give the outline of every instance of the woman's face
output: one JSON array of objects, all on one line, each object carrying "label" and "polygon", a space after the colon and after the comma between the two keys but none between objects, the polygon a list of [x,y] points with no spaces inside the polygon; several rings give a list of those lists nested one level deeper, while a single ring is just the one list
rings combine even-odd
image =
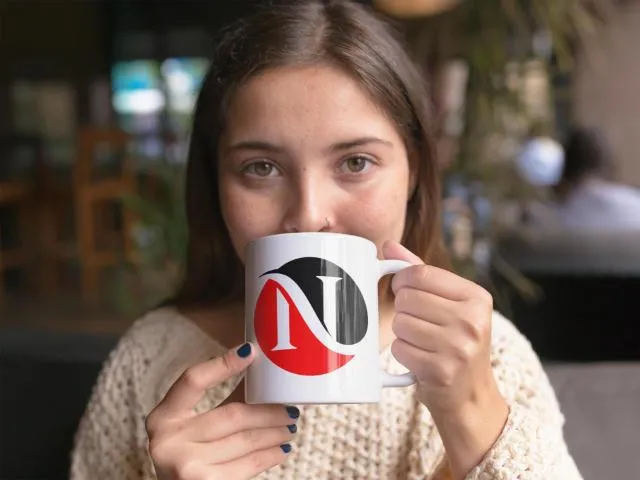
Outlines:
[{"label": "woman's face", "polygon": [[320,66],[305,68],[282,68],[269,71],[252,79],[238,90],[231,103],[219,149],[221,207],[234,247],[243,262],[246,244],[260,237],[280,233],[323,231],[356,235],[372,240],[379,248],[387,240],[401,241],[410,187],[410,177],[408,155],[402,138],[394,125],[348,75],[335,68]]}]

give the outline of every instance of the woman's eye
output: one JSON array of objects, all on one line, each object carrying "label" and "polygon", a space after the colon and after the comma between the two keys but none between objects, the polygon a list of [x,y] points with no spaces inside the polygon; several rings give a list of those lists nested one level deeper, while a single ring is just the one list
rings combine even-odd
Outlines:
[{"label": "woman's eye", "polygon": [[248,165],[244,170],[244,172],[250,175],[261,177],[267,177],[274,176],[277,172],[276,167],[272,164],[265,161],[257,162]]},{"label": "woman's eye", "polygon": [[360,173],[366,170],[370,165],[372,161],[366,157],[362,156],[354,156],[356,157],[351,157],[345,160],[343,164],[343,171],[346,171],[348,173]]}]

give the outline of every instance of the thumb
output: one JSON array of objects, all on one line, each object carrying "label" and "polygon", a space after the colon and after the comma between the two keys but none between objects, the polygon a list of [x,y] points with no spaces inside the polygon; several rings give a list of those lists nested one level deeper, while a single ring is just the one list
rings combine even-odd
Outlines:
[{"label": "thumb", "polygon": [[172,418],[178,418],[187,414],[191,414],[199,401],[204,397],[207,389],[214,387],[237,375],[243,373],[255,358],[255,348],[250,342],[230,350],[223,355],[193,366],[187,369],[170,388],[163,400],[156,409],[156,416]]},{"label": "thumb", "polygon": [[424,261],[405,247],[399,243],[394,241],[388,241],[383,244],[382,251],[383,256],[385,260],[400,260],[408,262],[414,265],[423,265]]},{"label": "thumb", "polygon": [[247,342],[240,346],[228,350],[223,356],[213,359],[214,366],[210,370],[210,384],[214,385],[217,383],[221,383],[231,378],[244,372],[255,358],[255,346],[251,343]]}]

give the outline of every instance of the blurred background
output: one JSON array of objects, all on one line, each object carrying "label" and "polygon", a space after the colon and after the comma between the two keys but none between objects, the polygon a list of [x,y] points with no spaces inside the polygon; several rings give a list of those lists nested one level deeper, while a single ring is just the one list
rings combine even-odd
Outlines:
[{"label": "blurred background", "polygon": [[[541,357],[563,404],[570,446],[586,478],[636,478],[640,467],[640,308],[636,299],[640,290],[640,56],[640,2],[633,0],[381,0],[370,2],[399,25],[429,84],[444,186],[443,230],[456,270],[491,289],[498,308],[523,331]],[[165,299],[179,282],[187,233],[182,210],[182,181],[193,106],[209,62],[213,35],[224,25],[254,8],[257,1],[153,0],[0,0],[0,478],[65,478],[71,439],[97,373],[111,348],[138,315]]]}]

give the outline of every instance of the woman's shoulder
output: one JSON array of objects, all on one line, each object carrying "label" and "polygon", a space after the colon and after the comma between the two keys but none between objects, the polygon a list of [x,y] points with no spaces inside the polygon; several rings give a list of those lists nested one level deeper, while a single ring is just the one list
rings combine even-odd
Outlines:
[{"label": "woman's shoulder", "polygon": [[553,398],[552,389],[541,361],[530,342],[511,321],[498,312],[494,312],[493,319],[491,360],[495,377],[507,398],[516,398],[525,392],[525,396],[535,391],[546,398]]},{"label": "woman's shoulder", "polygon": [[150,311],[136,320],[124,334],[119,342],[127,347],[155,358],[161,356],[172,356],[179,352],[191,351],[203,349],[208,351],[221,347],[216,340],[203,331],[193,322],[173,307],[162,307]]},{"label": "woman's shoulder", "polygon": [[161,307],[149,311],[135,320],[124,334],[122,340],[138,346],[143,346],[147,348],[159,347],[159,344],[164,346],[169,338],[180,339],[187,337],[207,337],[203,332],[199,331],[197,326],[179,312],[177,308],[173,307]]},{"label": "woman's shoulder", "polygon": [[128,370],[127,375],[142,395],[141,402],[152,407],[161,399],[172,384],[189,367],[224,352],[224,347],[173,307],[164,307],[150,311],[135,321],[121,338],[117,346],[112,352],[105,368],[106,371],[112,370],[108,367],[120,365]]},{"label": "woman's shoulder", "polygon": [[194,322],[184,315],[176,307],[163,307],[151,311],[136,320],[122,338],[119,344],[134,351],[137,356],[143,357],[147,364],[161,365],[168,369],[172,364],[193,363],[204,360],[223,352],[224,348],[220,342],[202,329]]},{"label": "woman's shoulder", "polygon": [[507,365],[514,362],[528,364],[535,368],[539,366],[540,362],[530,342],[520,331],[514,323],[498,311],[494,311],[492,321],[492,361],[494,365],[504,364]]},{"label": "woman's shoulder", "polygon": [[492,318],[492,340],[494,347],[502,343],[523,342],[527,345],[529,343],[525,336],[520,332],[514,323],[500,312],[494,310]]}]

